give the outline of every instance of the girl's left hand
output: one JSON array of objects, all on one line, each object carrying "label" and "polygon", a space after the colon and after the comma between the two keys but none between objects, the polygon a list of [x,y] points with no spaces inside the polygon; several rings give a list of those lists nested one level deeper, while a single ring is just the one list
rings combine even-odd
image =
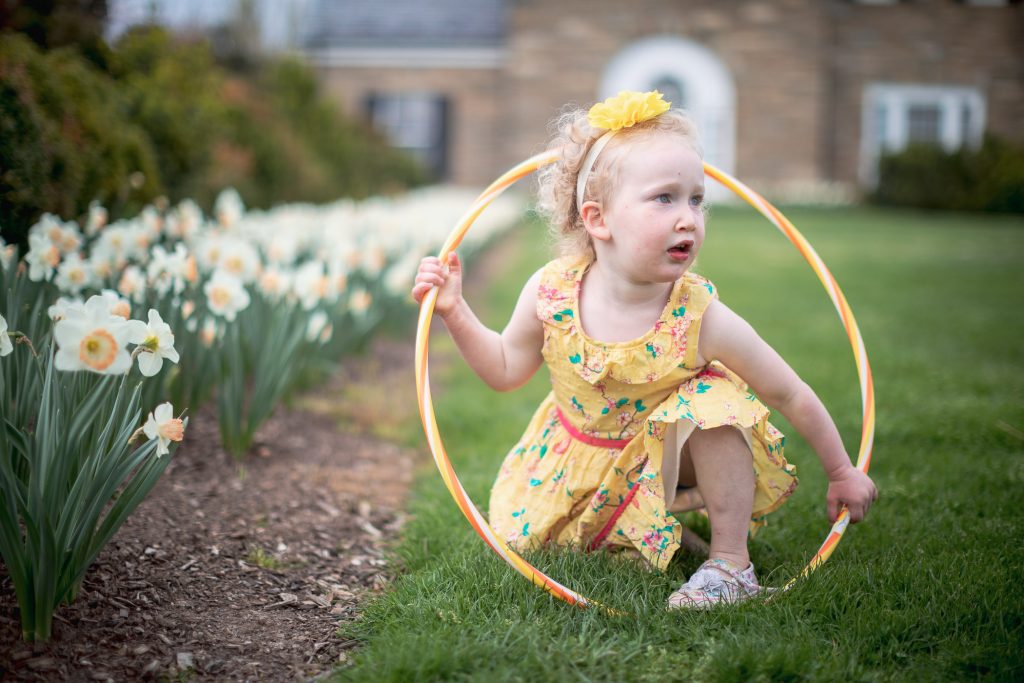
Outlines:
[{"label": "girl's left hand", "polygon": [[878,497],[877,488],[869,476],[851,465],[839,473],[830,477],[827,496],[828,515],[831,522],[835,522],[843,505],[848,506],[851,523],[857,523],[863,520],[872,504]]}]

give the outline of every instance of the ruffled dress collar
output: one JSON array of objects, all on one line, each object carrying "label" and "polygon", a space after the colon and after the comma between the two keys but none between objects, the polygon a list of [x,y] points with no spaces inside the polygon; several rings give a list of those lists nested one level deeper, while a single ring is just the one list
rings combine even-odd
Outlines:
[{"label": "ruffled dress collar", "polygon": [[584,275],[592,263],[589,259],[565,258],[550,262],[543,272],[538,294],[537,315],[548,329],[545,344],[545,354],[549,362],[568,363],[584,381],[594,384],[607,378],[630,384],[656,381],[674,371],[693,369],[700,316],[715,295],[714,287],[702,277],[688,273],[675,282],[662,313],[652,327],[643,336],[623,342],[603,342],[590,338],[582,328],[579,312],[579,294]]}]

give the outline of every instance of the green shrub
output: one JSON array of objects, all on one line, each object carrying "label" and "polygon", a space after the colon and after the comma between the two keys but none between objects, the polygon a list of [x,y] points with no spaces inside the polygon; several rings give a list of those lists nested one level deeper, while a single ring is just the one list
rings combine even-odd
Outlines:
[{"label": "green shrub", "polygon": [[953,152],[946,152],[940,148],[928,145],[912,145],[902,152],[883,156],[880,163],[879,183],[871,198],[874,203],[936,209],[1005,212],[1024,212],[1024,149],[989,135],[978,150],[963,149]]},{"label": "green shrub", "polygon": [[117,44],[110,59],[110,72],[123,103],[123,117],[141,127],[152,142],[166,193],[174,201],[189,197],[208,204],[222,188],[210,188],[215,143],[224,137],[227,129],[226,108],[221,98],[224,76],[216,67],[205,43],[176,42],[164,29],[144,28],[128,32]]},{"label": "green shrub", "polygon": [[181,41],[160,28],[144,27],[129,31],[105,57],[106,72],[71,47],[44,53],[22,34],[4,33],[0,45],[0,222],[6,240],[25,243],[28,228],[45,211],[69,218],[83,215],[93,199],[110,208],[111,219],[136,214],[143,204],[165,194],[173,203],[190,197],[208,211],[223,187],[235,186],[248,207],[265,208],[287,201],[327,202],[342,196],[361,197],[403,189],[427,181],[426,172],[406,154],[392,148],[366,126],[342,116],[335,105],[322,96],[312,71],[296,59],[258,63],[243,74],[233,74],[217,64],[206,41]]},{"label": "green shrub", "polygon": [[30,224],[44,211],[70,217],[82,213],[93,198],[119,212],[137,212],[142,205],[163,192],[153,150],[148,136],[122,114],[115,85],[70,48],[43,53],[23,35],[5,34],[0,44],[0,223],[8,240],[22,242]]},{"label": "green shrub", "polygon": [[[320,95],[318,85],[312,71],[298,60],[291,58],[272,63],[263,73],[260,81],[263,91],[267,93],[280,117],[288,121],[296,134],[308,148],[315,151],[326,167],[330,180],[348,189],[348,193],[359,198],[375,193],[421,184],[427,180],[425,170],[408,155],[391,147],[369,126],[343,118],[333,103]],[[311,196],[310,201],[321,201],[334,198],[336,191],[326,187],[319,196]]]}]

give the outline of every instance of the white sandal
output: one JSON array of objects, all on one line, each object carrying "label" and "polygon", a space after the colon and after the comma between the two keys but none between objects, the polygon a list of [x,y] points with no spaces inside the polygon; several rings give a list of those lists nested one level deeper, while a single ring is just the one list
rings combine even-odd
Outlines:
[{"label": "white sandal", "polygon": [[763,591],[757,580],[752,562],[746,569],[741,569],[734,564],[724,559],[709,559],[700,566],[687,582],[669,596],[668,605],[670,609],[708,609],[722,603],[732,604],[757,595]]}]

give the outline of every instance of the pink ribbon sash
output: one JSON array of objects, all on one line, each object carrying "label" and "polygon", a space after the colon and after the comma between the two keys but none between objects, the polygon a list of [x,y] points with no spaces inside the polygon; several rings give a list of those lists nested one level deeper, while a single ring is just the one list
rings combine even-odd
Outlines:
[{"label": "pink ribbon sash", "polygon": [[575,428],[572,424],[566,417],[559,407],[556,406],[556,414],[559,421],[566,431],[576,440],[590,445],[604,448],[621,449],[630,443],[633,438],[621,439],[609,439],[587,435]]}]

